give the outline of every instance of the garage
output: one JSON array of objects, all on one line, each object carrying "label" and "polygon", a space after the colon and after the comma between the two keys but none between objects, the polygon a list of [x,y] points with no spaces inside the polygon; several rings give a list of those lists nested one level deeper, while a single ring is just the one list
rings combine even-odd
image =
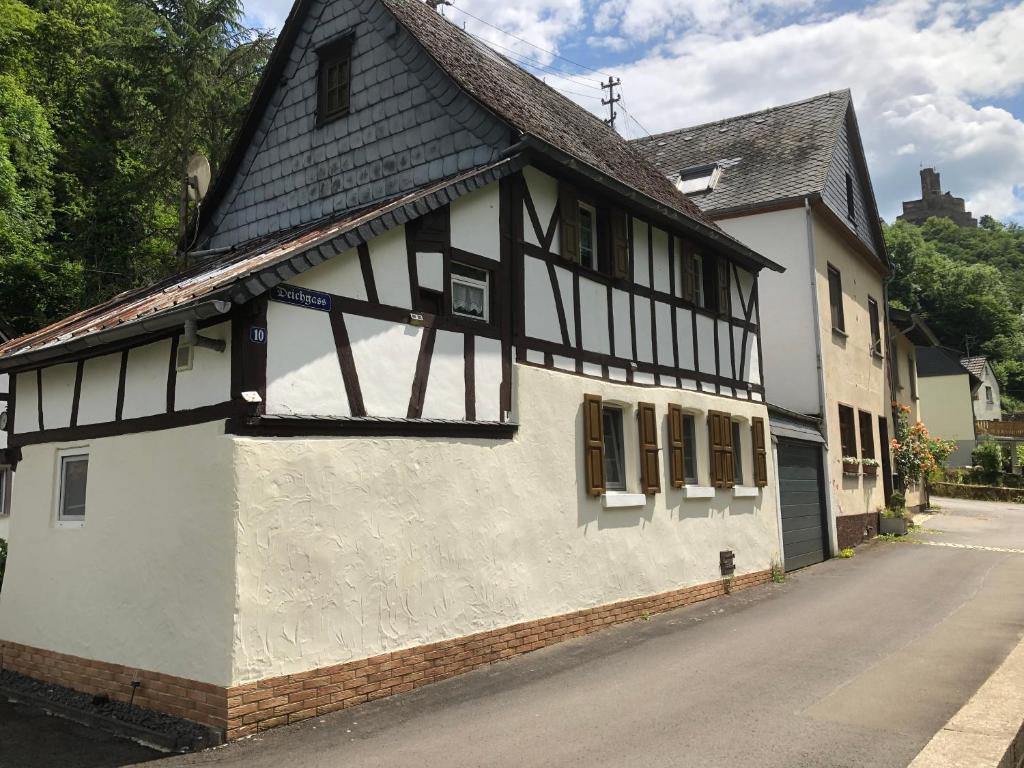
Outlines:
[{"label": "garage", "polygon": [[814,420],[792,414],[770,413],[770,429],[776,442],[777,470],[779,489],[782,545],[786,572],[824,561],[830,553],[826,512],[824,475],[822,463],[823,440]]}]

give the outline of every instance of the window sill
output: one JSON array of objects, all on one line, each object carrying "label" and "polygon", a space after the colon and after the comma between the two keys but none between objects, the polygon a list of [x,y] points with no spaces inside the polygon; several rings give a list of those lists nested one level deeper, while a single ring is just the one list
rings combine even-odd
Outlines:
[{"label": "window sill", "polygon": [[831,329],[833,335],[839,337],[843,339],[848,339],[848,334],[843,330],[839,328],[834,327]]},{"label": "window sill", "polygon": [[695,498],[712,498],[715,496],[716,488],[709,486],[689,485],[685,485],[682,489],[684,498],[690,499]]},{"label": "window sill", "polygon": [[620,492],[611,491],[602,495],[603,505],[604,509],[613,509],[643,507],[646,504],[647,498],[644,494]]},{"label": "window sill", "polygon": [[734,486],[732,490],[734,498],[753,498],[757,496],[759,492],[758,488],[754,486]]},{"label": "window sill", "polygon": [[57,520],[54,526],[59,529],[78,529],[84,527],[84,520]]}]

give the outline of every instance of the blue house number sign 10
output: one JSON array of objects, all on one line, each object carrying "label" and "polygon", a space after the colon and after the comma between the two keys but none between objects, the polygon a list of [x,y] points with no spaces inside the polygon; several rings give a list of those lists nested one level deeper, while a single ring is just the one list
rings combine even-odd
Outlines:
[{"label": "blue house number sign 10", "polygon": [[249,328],[249,338],[250,342],[258,344],[265,344],[267,337],[267,331],[265,327],[253,326]]},{"label": "blue house number sign 10", "polygon": [[291,286],[284,284],[279,284],[272,289],[270,298],[275,301],[322,311],[331,311],[331,298],[330,294],[308,289]]}]

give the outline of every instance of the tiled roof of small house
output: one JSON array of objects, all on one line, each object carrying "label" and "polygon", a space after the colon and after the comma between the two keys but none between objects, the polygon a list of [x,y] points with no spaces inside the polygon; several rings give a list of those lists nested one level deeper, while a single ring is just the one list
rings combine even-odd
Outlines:
[{"label": "tiled roof of small house", "polygon": [[980,378],[983,376],[985,368],[987,364],[987,358],[983,356],[973,356],[971,357],[965,357],[960,359],[961,365],[974,375]]},{"label": "tiled roof of small house", "polygon": [[798,102],[635,140],[633,144],[650,161],[669,176],[682,170],[717,162],[722,170],[721,177],[714,189],[699,196],[699,204],[704,211],[721,211],[753,207],[776,201],[801,197],[822,191],[851,97],[849,90],[840,90]]},{"label": "tiled roof of small house", "polygon": [[519,158],[509,158],[459,175],[368,207],[313,224],[250,241],[152,285],[120,293],[107,301],[0,345],[0,370],[94,345],[100,339],[111,341],[180,325],[184,320],[171,321],[181,312],[199,313],[199,320],[226,314],[234,304],[241,303],[311,267],[352,248],[393,227],[442,206],[454,199],[519,170],[523,163]]}]

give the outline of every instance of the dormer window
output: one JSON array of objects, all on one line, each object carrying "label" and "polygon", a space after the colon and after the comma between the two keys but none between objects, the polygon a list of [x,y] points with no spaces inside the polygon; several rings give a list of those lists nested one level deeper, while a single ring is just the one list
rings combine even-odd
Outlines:
[{"label": "dormer window", "polygon": [[721,167],[716,163],[682,169],[678,174],[675,183],[680,192],[690,195],[708,192],[715,189],[721,174]]},{"label": "dormer window", "polygon": [[328,43],[317,50],[319,61],[317,90],[318,90],[317,124],[321,125],[349,113],[350,103],[351,60],[352,36],[346,36]]}]

